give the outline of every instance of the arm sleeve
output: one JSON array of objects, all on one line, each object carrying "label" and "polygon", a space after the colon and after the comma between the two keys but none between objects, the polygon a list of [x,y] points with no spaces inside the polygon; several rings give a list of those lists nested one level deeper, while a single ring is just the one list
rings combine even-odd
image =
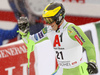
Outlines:
[{"label": "arm sleeve", "polygon": [[12,39],[16,37],[18,35],[17,31],[18,29],[18,25],[16,25],[14,29],[10,30],[2,30],[1,28],[0,32],[0,36],[4,39],[2,40],[11,39]]},{"label": "arm sleeve", "polygon": [[93,61],[91,62],[96,62],[96,58],[95,47],[94,46],[85,34],[81,29],[81,28],[77,26],[72,24],[73,25],[69,25],[67,30],[70,37],[72,39],[76,41],[81,45],[82,45],[82,46],[86,51],[88,59],[89,62]]},{"label": "arm sleeve", "polygon": [[43,28],[42,30],[35,34],[32,35],[31,36],[29,32],[28,35],[26,37],[22,37],[23,41],[26,43],[28,43],[28,41],[26,40],[30,39],[36,43],[34,44],[36,44],[48,39],[47,34],[46,36],[47,31],[47,27]]}]

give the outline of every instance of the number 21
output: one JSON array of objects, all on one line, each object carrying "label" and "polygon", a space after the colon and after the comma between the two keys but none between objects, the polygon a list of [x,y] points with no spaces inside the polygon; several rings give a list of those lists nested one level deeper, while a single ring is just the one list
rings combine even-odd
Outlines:
[{"label": "number 21", "polygon": [[56,51],[57,57],[57,59],[62,59],[63,61],[64,57],[63,59],[63,55],[62,51],[58,52],[59,51]]}]

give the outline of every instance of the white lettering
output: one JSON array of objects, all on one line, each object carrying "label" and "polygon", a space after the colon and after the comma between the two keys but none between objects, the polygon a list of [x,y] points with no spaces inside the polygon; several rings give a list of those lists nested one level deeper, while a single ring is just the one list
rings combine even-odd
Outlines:
[{"label": "white lettering", "polygon": [[16,47],[17,48],[13,48],[14,52],[14,55],[18,55],[18,50],[20,50]]},{"label": "white lettering", "polygon": [[11,55],[11,52],[8,50],[4,50],[6,54]]},{"label": "white lettering", "polygon": [[24,52],[22,53],[26,53],[27,51],[25,47],[26,46],[21,46],[18,48],[22,51]]},{"label": "white lettering", "polygon": [[29,64],[26,63],[24,64],[19,65],[22,67],[23,67],[23,75],[27,75],[27,65]]},{"label": "white lettering", "polygon": [[12,75],[13,73],[13,69],[15,69],[15,67],[8,67],[10,68],[6,68],[5,71],[8,71],[8,75]]},{"label": "white lettering", "polygon": [[2,50],[0,50],[0,58],[3,58],[16,55],[24,53],[27,53],[27,51],[24,45],[23,46],[15,47],[10,48]]},{"label": "white lettering", "polygon": [[4,58],[4,52],[2,51],[0,51],[0,58]]},{"label": "white lettering", "polygon": [[13,48],[10,48],[11,54],[13,56],[14,56],[14,52]]}]

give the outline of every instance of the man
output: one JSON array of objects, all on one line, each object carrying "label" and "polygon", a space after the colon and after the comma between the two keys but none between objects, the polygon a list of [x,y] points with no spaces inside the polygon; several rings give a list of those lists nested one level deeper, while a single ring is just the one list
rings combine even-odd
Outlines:
[{"label": "man", "polygon": [[[94,74],[98,72],[98,70],[96,66],[96,59],[95,48],[94,46],[87,37],[81,29],[73,24],[65,21],[64,18],[65,10],[62,4],[60,3],[50,3],[44,10],[42,15],[44,19],[48,25],[48,27],[43,28],[41,31],[33,35],[30,35],[29,31],[29,27],[28,20],[26,17],[20,17],[19,21],[18,19],[19,28],[19,32],[22,36],[25,43],[28,44],[33,44],[28,41],[29,40],[34,41],[36,44],[45,40],[49,38],[50,41],[51,39],[51,42],[56,53],[57,60],[59,65],[57,69],[52,75],[85,75]],[[82,63],[82,47],[86,49],[88,59],[88,63]],[[29,45],[28,48],[30,48]]]}]

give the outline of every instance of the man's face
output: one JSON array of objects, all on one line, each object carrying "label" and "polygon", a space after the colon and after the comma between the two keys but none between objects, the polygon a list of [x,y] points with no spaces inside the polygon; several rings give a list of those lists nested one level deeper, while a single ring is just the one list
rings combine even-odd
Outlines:
[{"label": "man's face", "polygon": [[52,28],[52,29],[56,31],[58,27],[58,26],[55,21],[51,24],[49,24]]},{"label": "man's face", "polygon": [[51,18],[45,18],[43,19],[47,22],[45,23],[51,26],[53,30],[57,30],[58,26],[55,21]]}]

